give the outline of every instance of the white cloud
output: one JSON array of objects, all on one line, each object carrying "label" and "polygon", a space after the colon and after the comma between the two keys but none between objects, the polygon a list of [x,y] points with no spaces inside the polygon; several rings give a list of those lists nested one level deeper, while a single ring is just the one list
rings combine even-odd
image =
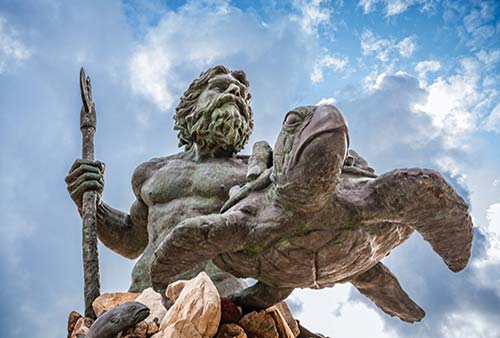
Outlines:
[{"label": "white cloud", "polygon": [[488,256],[496,260],[500,260],[500,202],[490,205],[486,212],[487,216],[488,223],[486,229],[489,239],[490,246],[487,252]]},{"label": "white cloud", "polygon": [[402,13],[406,11],[409,7],[415,3],[415,1],[413,0],[389,0],[387,1],[386,2],[386,12],[388,16],[397,15]]},{"label": "white cloud", "polygon": [[498,338],[498,329],[497,322],[490,320],[480,313],[473,311],[465,311],[461,312],[457,312],[449,314],[442,326],[443,337],[450,338],[478,337],[485,338]]},{"label": "white cloud", "polygon": [[412,37],[407,37],[402,40],[398,43],[399,52],[401,56],[407,58],[411,56],[415,50],[416,48],[415,37],[411,36]]},{"label": "white cloud", "polygon": [[329,5],[329,1],[321,0],[297,0],[293,2],[295,7],[300,11],[300,16],[292,16],[292,20],[298,22],[304,31],[309,34],[317,32],[315,31],[320,25],[329,23],[332,11]]},{"label": "white cloud", "polygon": [[440,158],[436,160],[436,164],[442,173],[443,172],[448,173],[451,177],[456,179],[458,183],[464,187],[466,186],[467,179],[467,175],[464,171],[464,168],[459,161],[453,157],[449,155],[445,155],[440,157]]},{"label": "white cloud", "polygon": [[385,9],[386,16],[391,16],[398,15],[408,10],[411,6],[416,5],[421,5],[421,11],[426,12],[433,11],[435,8],[434,1],[428,0],[359,0],[358,6],[363,8],[364,13],[369,13],[375,10],[378,3],[383,3],[385,6],[384,11]]},{"label": "white cloud", "polygon": [[475,87],[464,78],[460,77],[454,77],[448,80],[439,77],[432,84],[427,87],[428,93],[427,102],[423,105],[416,105],[416,110],[424,113],[431,117],[434,126],[449,136],[447,139],[448,146],[453,147],[459,146],[456,140],[460,135],[474,129],[476,125],[476,115],[470,110],[467,95],[477,95]]},{"label": "white cloud", "polygon": [[358,6],[363,8],[364,13],[369,13],[373,11],[374,10],[377,3],[381,1],[379,0],[360,0],[358,4]]},{"label": "white cloud", "polygon": [[500,59],[500,49],[494,49],[490,51],[482,50],[480,50],[476,55],[479,60],[488,67],[497,64]]},{"label": "white cloud", "polygon": [[131,59],[130,64],[132,87],[136,92],[149,98],[159,106],[163,110],[167,110],[172,104],[174,99],[173,95],[167,85],[172,65],[169,57],[169,53],[160,45],[155,46],[154,44],[139,47]]},{"label": "white cloud", "polygon": [[441,65],[439,61],[433,60],[428,60],[424,61],[418,62],[414,69],[418,73],[419,79],[424,80],[428,72],[437,72],[441,67]]},{"label": "white cloud", "polygon": [[0,74],[6,71],[10,65],[12,65],[27,59],[32,55],[32,51],[23,43],[19,37],[19,34],[14,28],[10,27],[6,19],[0,16]]},{"label": "white cloud", "polygon": [[[449,148],[461,148],[465,146],[461,142],[463,136],[475,130],[480,126],[482,109],[488,105],[492,98],[492,92],[482,90],[480,86],[481,72],[481,67],[477,62],[470,58],[463,58],[460,63],[460,67],[455,74],[446,78],[441,76],[436,78],[432,83],[428,85],[424,82],[420,83],[428,92],[428,96],[425,104],[421,104],[414,106],[417,112],[424,113],[430,117],[434,126],[444,135],[446,135],[446,143]],[[485,123],[487,127],[493,126],[495,122],[494,114],[490,121]],[[421,71],[426,68],[422,64]]]},{"label": "white cloud", "polygon": [[397,59],[397,55],[406,58],[410,57],[416,49],[415,37],[411,36],[405,37],[399,42],[392,39],[378,38],[370,31],[366,29],[361,36],[361,46],[364,55],[375,55],[376,58],[384,62],[387,62],[394,59]]},{"label": "white cloud", "polygon": [[311,79],[314,83],[318,83],[323,81],[323,73],[325,69],[331,69],[334,71],[342,71],[348,63],[348,57],[337,57],[330,55],[326,55],[320,59],[314,64],[313,69],[311,75]]},{"label": "white cloud", "polygon": [[368,30],[362,33],[361,40],[361,46],[364,55],[368,55],[375,54],[377,58],[383,61],[388,61],[389,57],[388,53],[391,48],[392,44],[390,40],[386,39],[377,39],[371,31]]},{"label": "white cloud", "polygon": [[[302,289],[298,289],[294,291],[291,297],[300,299],[305,310],[298,315],[301,324],[311,331],[320,333],[332,337],[361,337],[388,338],[392,336],[384,332],[384,323],[376,311],[359,302],[353,302],[348,300],[352,287],[348,284],[339,284],[332,288],[318,290]],[[361,317],[363,321],[363,325],[358,325]]]},{"label": "white cloud", "polygon": [[500,134],[500,103],[498,103],[494,108],[487,118],[485,124],[485,129],[489,131],[495,131]]},{"label": "white cloud", "polygon": [[[165,111],[171,108],[192,79],[202,70],[217,64],[222,64],[238,70],[245,64],[245,71],[250,72],[249,65],[256,68],[267,69],[270,75],[285,69],[289,72],[290,61],[303,63],[297,66],[300,74],[303,69],[314,67],[308,58],[316,50],[315,38],[303,39],[304,32],[287,18],[278,18],[276,22],[268,22],[265,26],[253,12],[244,12],[225,3],[208,6],[193,1],[175,11],[167,12],[156,25],[147,32],[144,42],[139,45],[130,60],[129,68],[134,91],[152,101],[161,109]],[[326,67],[338,67],[342,66],[327,58],[324,62]],[[297,49],[308,51],[294,57],[289,56]],[[285,86],[296,86],[294,81],[291,77]],[[287,54],[287,58],[281,57],[283,53]],[[251,83],[253,75],[249,73]],[[308,43],[307,49],[302,45]]]},{"label": "white cloud", "polygon": [[318,105],[335,105],[337,101],[335,98],[331,97],[329,98],[323,98],[315,104]]},{"label": "white cloud", "polygon": [[484,1],[479,3],[478,7],[472,9],[464,16],[463,21],[465,29],[468,34],[466,42],[467,46],[474,50],[478,49],[484,42],[491,41],[497,33],[495,25],[496,25],[496,13],[495,4]]}]

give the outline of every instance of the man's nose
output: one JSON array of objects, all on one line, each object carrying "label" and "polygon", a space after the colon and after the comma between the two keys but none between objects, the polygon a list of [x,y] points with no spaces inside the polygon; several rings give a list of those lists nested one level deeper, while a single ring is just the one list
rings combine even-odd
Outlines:
[{"label": "man's nose", "polygon": [[236,84],[232,83],[228,86],[228,87],[225,92],[228,93],[230,93],[234,95],[239,95],[240,93],[240,89]]}]

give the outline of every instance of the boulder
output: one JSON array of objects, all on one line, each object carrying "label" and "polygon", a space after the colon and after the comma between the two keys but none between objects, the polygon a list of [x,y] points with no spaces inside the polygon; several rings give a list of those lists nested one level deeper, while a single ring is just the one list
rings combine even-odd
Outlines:
[{"label": "boulder", "polygon": [[198,330],[193,324],[190,320],[185,319],[181,319],[167,326],[165,329],[154,335],[150,338],[203,338],[209,336],[202,336]]},{"label": "boulder", "polygon": [[270,314],[274,321],[278,334],[280,338],[294,338],[296,337],[288,325],[285,319],[281,313],[276,306],[273,306],[265,310],[269,314]]},{"label": "boulder", "polygon": [[283,301],[279,303],[275,305],[275,306],[283,317],[294,335],[294,337],[297,337],[300,333],[300,329],[298,323],[294,318],[286,302]]},{"label": "boulder", "polygon": [[71,334],[70,338],[77,338],[78,333],[79,334],[86,334],[93,323],[94,321],[93,319],[86,317],[80,317],[75,324],[74,328]]},{"label": "boulder", "polygon": [[159,331],[159,327],[158,323],[154,322],[152,323],[148,323],[147,336],[149,337],[155,334]]},{"label": "boulder", "polygon": [[[217,332],[221,317],[221,309],[220,298],[216,288],[209,277],[205,272],[201,272],[198,276],[188,282],[183,288],[173,306],[168,310],[161,323],[160,328],[160,333],[154,335],[162,338],[173,337],[177,338],[186,331],[192,335],[187,337],[196,337],[193,332],[195,332],[202,338],[212,338]],[[179,335],[168,336],[168,332],[175,332]]]},{"label": "boulder", "polygon": [[168,285],[168,286],[165,293],[167,298],[170,300],[171,304],[174,304],[177,299],[179,296],[182,290],[188,282],[188,280],[178,280]]},{"label": "boulder", "polygon": [[242,315],[242,309],[238,306],[231,300],[229,298],[221,297],[221,323],[236,323],[241,319]]},{"label": "boulder", "polygon": [[217,335],[217,338],[247,338],[247,336],[243,328],[236,324],[232,323],[226,323],[228,324],[223,324],[219,329],[219,331]]},{"label": "boulder", "polygon": [[150,309],[150,315],[144,320],[147,324],[156,322],[160,323],[167,311],[167,310],[163,304],[163,300],[161,294],[157,293],[151,288],[147,288],[134,300],[145,305]]},{"label": "boulder", "polygon": [[264,310],[260,310],[262,311],[256,312],[256,311],[249,313],[242,317],[238,324],[243,328],[248,336],[254,338],[278,338],[278,332],[274,321],[271,315]]},{"label": "boulder", "polygon": [[96,298],[93,303],[92,306],[97,317],[99,317],[103,312],[108,310],[118,305],[129,302],[134,301],[139,295],[139,293],[105,293]]},{"label": "boulder", "polygon": [[82,315],[75,311],[72,311],[69,316],[68,318],[68,322],[67,327],[68,337],[70,337],[73,331],[78,320],[79,319],[83,316]]}]

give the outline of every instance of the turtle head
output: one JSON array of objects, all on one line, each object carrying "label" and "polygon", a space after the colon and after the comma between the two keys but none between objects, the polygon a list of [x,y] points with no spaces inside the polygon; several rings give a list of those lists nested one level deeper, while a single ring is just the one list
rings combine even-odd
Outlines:
[{"label": "turtle head", "polygon": [[287,113],[284,120],[282,129],[275,146],[274,157],[274,166],[271,178],[273,182],[273,198],[282,205],[305,211],[312,211],[322,208],[335,188],[337,182],[337,178],[340,173],[347,154],[349,140],[346,122],[338,109],[331,105],[320,105],[299,107]]}]

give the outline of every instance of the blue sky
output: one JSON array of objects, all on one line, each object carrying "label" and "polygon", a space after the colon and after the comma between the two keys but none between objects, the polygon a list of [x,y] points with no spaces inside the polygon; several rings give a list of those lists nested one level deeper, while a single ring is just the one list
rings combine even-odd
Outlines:
[{"label": "blue sky", "polygon": [[[78,70],[83,65],[92,78],[98,117],[96,156],[107,164],[104,200],[116,207],[127,211],[133,199],[129,180],[134,167],[149,158],[178,152],[172,116],[178,97],[201,71],[217,63],[245,71],[251,83],[255,128],[250,144],[263,138],[273,144],[285,112],[298,105],[333,102],[342,110],[350,126],[351,144],[380,173],[398,167],[419,166],[439,169],[469,203],[476,228],[471,262],[465,270],[457,274],[450,272],[419,235],[415,235],[384,260],[411,296],[427,311],[423,322],[411,325],[386,316],[347,284],[320,291],[296,290],[290,300],[296,315],[306,326],[334,337],[500,337],[498,314],[500,302],[500,3],[491,1],[362,0],[358,2],[302,1],[103,1],[3,0],[0,4],[0,187],[0,210],[3,218],[0,230],[0,325],[3,337],[59,337],[64,335],[67,315],[72,309],[83,310],[80,219],[65,190],[64,177],[80,151]],[[128,288],[132,262],[100,246],[102,292],[124,291]]]}]

